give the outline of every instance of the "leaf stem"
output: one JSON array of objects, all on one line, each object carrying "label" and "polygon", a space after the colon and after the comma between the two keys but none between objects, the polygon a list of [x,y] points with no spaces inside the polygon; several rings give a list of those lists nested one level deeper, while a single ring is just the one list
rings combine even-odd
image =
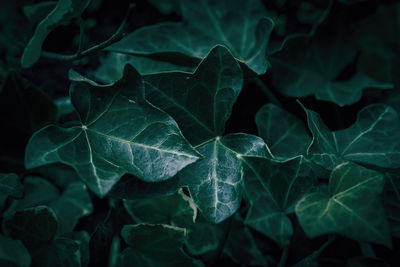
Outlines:
[{"label": "leaf stem", "polygon": [[277,98],[272,92],[264,83],[259,77],[255,77],[255,79],[254,80],[257,85],[265,94],[273,104],[277,105],[277,106],[282,108],[283,105],[281,103]]},{"label": "leaf stem", "polygon": [[289,252],[289,245],[286,245],[283,249],[280,260],[278,264],[278,267],[282,267],[286,266],[286,264]]},{"label": "leaf stem", "polygon": [[365,242],[359,242],[360,247],[361,251],[364,256],[372,258],[376,258],[375,252],[374,251],[372,247],[369,243]]},{"label": "leaf stem", "polygon": [[[71,55],[67,55],[50,52],[42,51],[42,56],[51,59],[59,60],[64,61],[70,61],[78,59],[86,56],[91,53],[96,52],[122,39],[125,35],[124,30],[127,22],[130,16],[131,16],[132,10],[135,6],[135,4],[130,4],[124,19],[115,33],[108,39],[103,42],[93,46],[83,51],[80,51],[82,46],[82,42],[83,36],[80,36],[80,38],[78,50],[75,54]],[[80,33],[83,33],[82,27],[81,27]]]}]

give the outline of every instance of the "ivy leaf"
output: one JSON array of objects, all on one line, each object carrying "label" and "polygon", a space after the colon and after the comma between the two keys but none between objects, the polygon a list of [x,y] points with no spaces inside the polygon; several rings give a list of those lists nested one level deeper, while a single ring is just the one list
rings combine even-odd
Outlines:
[{"label": "ivy leaf", "polygon": [[[349,32],[341,30],[337,32],[325,31],[318,31],[314,36],[306,35],[300,35],[287,39],[282,49],[270,57],[271,63],[273,67],[273,82],[280,89],[283,94],[293,97],[302,97],[310,95],[314,95],[319,100],[324,100],[333,102],[341,106],[353,104],[361,98],[363,89],[372,88],[389,89],[393,87],[393,84],[381,83],[374,80],[364,73],[359,71],[348,80],[335,80],[345,67],[355,60],[357,48],[353,39]],[[289,80],[285,77],[291,77]],[[337,27],[343,29],[344,27]]]},{"label": "ivy leaf", "polygon": [[246,217],[245,223],[274,240],[282,247],[288,245],[293,232],[292,224],[287,214],[292,213],[296,202],[312,189],[316,182],[316,177],[308,161],[303,156],[299,156],[284,162],[279,162],[265,158],[249,157],[243,157],[245,168],[246,177],[245,182],[246,193],[250,203],[250,208]]},{"label": "ivy leaf", "polygon": [[197,150],[202,154],[204,158],[197,162],[185,168],[179,173],[182,183],[188,186],[191,197],[202,214],[210,221],[215,223],[219,223],[229,217],[236,212],[240,205],[242,197],[243,178],[242,161],[243,156],[266,156],[265,143],[257,136],[240,134],[230,134],[223,137],[217,137],[206,143],[197,147]]},{"label": "ivy leaf", "polygon": [[353,163],[343,163],[335,168],[332,172],[330,176],[328,194],[318,192],[307,195],[297,203],[295,210],[299,221],[304,231],[308,237],[312,238],[316,236],[328,233],[337,233],[356,240],[376,243],[391,247],[391,243],[390,230],[380,196],[382,192],[384,179],[383,175],[378,172],[364,168]]},{"label": "ivy leaf", "polygon": [[24,15],[33,23],[38,23],[44,19],[56,6],[57,5],[57,1],[43,1],[45,2],[40,2],[35,4],[29,5],[25,5],[22,10],[23,10]]},{"label": "ivy leaf", "polygon": [[130,266],[134,265],[147,266],[180,266],[190,264],[190,259],[185,256],[181,250],[186,234],[186,229],[162,224],[138,224],[136,225],[127,225],[123,227],[121,234],[127,244],[131,246],[131,247],[123,251],[120,258],[120,266]]},{"label": "ivy leaf", "polygon": [[165,113],[151,105],[143,98],[142,81],[139,74],[131,67],[127,65],[124,78],[113,84],[106,86],[100,86],[72,72],[71,78],[75,80],[70,89],[71,101],[80,117],[80,122],[68,128],[51,125],[42,129],[34,134],[28,144],[25,156],[25,164],[27,169],[58,162],[69,165],[74,168],[80,177],[94,193],[101,197],[105,196],[116,182],[126,173],[132,174],[145,181],[154,182],[169,179],[181,169],[199,158],[198,154],[183,137],[175,121]]},{"label": "ivy leaf", "polygon": [[120,53],[110,52],[102,62],[101,66],[93,73],[96,79],[107,84],[112,83],[120,79],[123,75],[123,70],[125,65],[129,64],[133,66],[137,69],[140,74],[144,75],[160,73],[161,72],[176,71],[193,72],[197,64],[193,65],[192,60],[187,61],[186,60],[184,66],[181,62],[179,65],[165,61],[154,59],[148,57],[131,55],[127,54]]},{"label": "ivy leaf", "polygon": [[89,4],[91,0],[59,0],[57,4],[51,12],[38,24],[32,37],[25,48],[21,60],[21,65],[23,68],[27,68],[31,66],[39,59],[41,52],[42,46],[45,40],[50,33],[58,26],[67,24],[73,19],[79,17]]},{"label": "ivy leaf", "polygon": [[76,266],[81,267],[80,243],[76,241],[68,238],[60,237],[49,243],[41,247],[36,250],[32,262],[32,266],[48,267],[57,266],[75,267]]},{"label": "ivy leaf", "polygon": [[3,227],[6,233],[12,238],[21,240],[28,249],[33,249],[53,240],[55,237],[58,225],[57,217],[53,210],[46,206],[36,206],[38,207],[24,209],[16,212],[12,217],[6,219],[3,223]]},{"label": "ivy leaf", "polygon": [[90,258],[89,242],[91,238],[87,232],[85,231],[81,231],[77,232],[72,232],[64,234],[61,237],[73,240],[79,244],[80,262],[82,267],[88,266]]},{"label": "ivy leaf", "polygon": [[81,182],[74,182],[69,185],[64,191],[60,198],[50,204],[50,206],[56,213],[59,223],[58,233],[65,233],[72,232],[80,218],[88,215],[93,212],[93,206],[88,192],[85,185]]},{"label": "ivy leaf", "polygon": [[177,72],[144,76],[146,99],[169,114],[176,120],[184,135],[193,145],[197,145],[209,139],[223,134],[225,127],[225,123],[231,113],[232,107],[241,91],[243,84],[243,74],[238,64],[227,49],[221,46],[217,46],[212,49],[193,74]]},{"label": "ivy leaf", "polygon": [[181,188],[177,193],[167,196],[161,196],[159,197],[141,200],[124,200],[124,204],[125,208],[135,222],[139,223],[166,224],[178,227],[191,227],[195,222],[197,215],[197,209],[191,198],[185,195]]},{"label": "ivy leaf", "polygon": [[16,174],[12,173],[0,173],[0,210],[2,210],[5,202],[6,201],[8,197],[18,198],[22,198],[23,196],[23,187],[18,176]]},{"label": "ivy leaf", "polygon": [[353,125],[346,129],[331,132],[323,122],[317,113],[303,107],[307,114],[308,126],[313,136],[313,140],[308,150],[308,152],[314,162],[330,170],[339,164],[348,161],[352,161],[387,168],[396,168],[400,167],[400,121],[396,112],[391,107],[381,104],[374,104],[366,107],[361,110],[357,116],[357,120]]},{"label": "ivy leaf", "polygon": [[8,266],[29,267],[31,264],[31,259],[30,255],[28,251],[20,240],[16,240],[10,239],[0,234],[0,263],[4,266]]},{"label": "ivy leaf", "polygon": [[266,11],[260,0],[240,1],[233,1],[225,0],[221,1],[203,0],[199,1],[189,0],[181,2],[182,8],[183,23],[162,23],[142,28],[130,34],[120,41],[110,46],[108,50],[127,54],[146,55],[156,55],[162,53],[173,53],[188,56],[199,60],[205,57],[210,49],[216,45],[224,45],[231,51],[235,58],[258,74],[266,73],[269,64],[266,58],[266,49],[273,26],[273,22],[266,17]]},{"label": "ivy leaf", "polygon": [[299,155],[307,155],[307,149],[311,142],[311,138],[308,134],[307,130],[302,121],[286,111],[272,104],[265,104],[257,113],[255,119],[260,137],[264,140],[273,158],[279,160],[284,160],[295,157]]}]

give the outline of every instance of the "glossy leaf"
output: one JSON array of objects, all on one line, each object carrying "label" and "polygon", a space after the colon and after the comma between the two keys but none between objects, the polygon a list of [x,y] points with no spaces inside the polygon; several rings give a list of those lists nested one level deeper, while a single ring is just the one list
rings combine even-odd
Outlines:
[{"label": "glossy leaf", "polygon": [[392,84],[381,83],[374,80],[364,73],[359,71],[347,80],[338,80],[336,79],[345,67],[355,60],[357,48],[350,34],[341,27],[336,28],[343,29],[337,32],[319,31],[314,36],[304,35],[296,36],[287,40],[281,50],[270,57],[273,68],[273,82],[284,95],[295,97],[302,97],[310,95],[314,95],[319,100],[324,100],[333,102],[341,106],[353,104],[361,98],[363,89],[374,88],[389,89],[393,87]]},{"label": "glossy leaf", "polygon": [[305,109],[307,116],[309,128],[313,136],[313,140],[308,150],[308,152],[314,162],[330,170],[339,164],[347,161],[351,161],[373,165],[386,168],[396,168],[400,167],[400,121],[397,113],[391,107],[380,104],[376,104],[365,107],[360,111],[354,124],[348,128],[332,132],[327,127],[316,112]]},{"label": "glossy leaf", "polygon": [[390,230],[380,196],[383,188],[384,179],[383,175],[375,171],[364,168],[353,163],[345,163],[336,167],[332,172],[329,184],[329,190],[327,194],[318,192],[309,194],[299,201],[296,206],[296,214],[301,225],[307,236],[311,238],[328,233],[337,233],[356,240],[376,243],[391,247],[391,243]]},{"label": "glossy leaf", "polygon": [[316,177],[312,170],[310,163],[303,156],[299,156],[290,160],[284,162],[280,162],[264,158],[248,157],[243,158],[246,176],[245,181],[246,194],[250,202],[250,208],[246,218],[245,223],[269,237],[275,241],[282,247],[288,245],[293,232],[292,224],[287,214],[292,213],[295,205],[299,199],[312,190],[316,183]]},{"label": "glossy leaf", "polygon": [[85,185],[81,182],[74,182],[69,185],[64,191],[60,198],[50,204],[50,206],[56,214],[59,222],[58,232],[63,233],[72,232],[80,218],[88,215],[93,212],[93,206],[89,194]]},{"label": "glossy leaf", "polygon": [[270,19],[266,18],[266,12],[260,0],[242,1],[233,1],[225,0],[221,1],[203,0],[199,1],[191,0],[187,1],[182,1],[182,15],[184,19],[185,23],[170,23],[170,22],[144,27],[132,33],[117,43],[109,47],[109,50],[122,53],[144,55],[154,55],[162,53],[170,53],[183,54],[192,58],[203,59],[208,53],[211,48],[218,44],[226,46],[232,53],[236,59],[245,64],[256,73],[261,74],[266,72],[269,64],[266,58],[266,47],[268,43],[270,34],[273,28],[273,23]]},{"label": "glossy leaf", "polygon": [[283,160],[295,157],[299,155],[307,156],[307,149],[311,142],[311,139],[306,128],[300,119],[297,118],[293,115],[272,104],[265,104],[257,113],[255,119],[260,137],[265,141],[273,158],[279,160]]},{"label": "glossy leaf", "polygon": [[75,169],[80,177],[94,193],[101,197],[107,194],[115,183],[126,173],[134,174],[145,181],[155,182],[169,179],[185,166],[198,160],[199,156],[182,135],[175,121],[165,113],[151,105],[143,99],[142,82],[140,76],[133,68],[127,66],[124,78],[114,84],[106,86],[100,86],[74,73],[70,76],[75,80],[70,89],[71,100],[80,117],[80,123],[68,128],[52,125],[42,129],[34,134],[29,143],[26,150],[25,163],[27,168],[32,168],[48,164],[59,162],[69,165]]},{"label": "glossy leaf", "polygon": [[194,225],[197,215],[197,209],[191,198],[185,195],[181,188],[177,193],[167,196],[163,196],[141,200],[124,200],[124,205],[127,211],[136,223],[166,224],[186,228]]},{"label": "glossy leaf", "polygon": [[16,212],[12,217],[8,218],[3,222],[3,226],[7,235],[14,239],[20,239],[28,249],[33,249],[53,240],[55,237],[58,225],[57,217],[53,210],[46,206],[36,206],[38,207],[24,209]]},{"label": "glossy leaf", "polygon": [[1,211],[4,205],[4,204],[8,197],[19,198],[23,197],[23,187],[18,176],[16,174],[12,173],[0,173],[0,209]]},{"label": "glossy leaf", "polygon": [[193,74],[178,72],[144,76],[145,84],[145,93],[146,99],[169,114],[176,120],[184,135],[193,145],[197,145],[209,139],[223,134],[225,127],[225,123],[231,113],[232,107],[241,91],[243,83],[243,77],[241,69],[227,49],[221,46],[217,46],[212,49]]},{"label": "glossy leaf", "polygon": [[21,59],[21,63],[22,67],[27,68],[34,64],[39,58],[41,53],[42,46],[45,40],[52,30],[61,25],[67,24],[73,19],[79,17],[89,4],[91,0],[59,0],[57,4],[54,8],[37,26],[34,34],[25,48]]},{"label": "glossy leaf", "polygon": [[28,251],[20,240],[14,240],[6,237],[0,234],[0,262],[6,266],[29,267],[31,263],[31,259],[30,255]]},{"label": "glossy leaf", "polygon": [[226,219],[236,212],[240,205],[242,197],[243,178],[242,161],[242,156],[266,156],[266,152],[265,143],[259,138],[253,135],[241,134],[230,134],[223,137],[217,137],[202,145],[196,148],[202,154],[204,158],[197,162],[185,168],[179,173],[182,183],[188,186],[191,197],[202,214],[211,222],[218,223]]},{"label": "glossy leaf", "polygon": [[181,249],[186,235],[186,230],[182,228],[159,224],[154,225],[150,224],[140,224],[136,225],[127,225],[122,229],[121,234],[127,244],[132,246],[123,252],[120,258],[120,266],[130,266],[134,265],[147,266],[160,266],[160,264],[164,266],[177,266],[190,264],[190,260],[183,253]]}]

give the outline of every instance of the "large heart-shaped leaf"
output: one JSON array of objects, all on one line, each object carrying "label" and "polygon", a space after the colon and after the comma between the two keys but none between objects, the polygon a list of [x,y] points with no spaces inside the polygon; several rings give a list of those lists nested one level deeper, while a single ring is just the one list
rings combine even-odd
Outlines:
[{"label": "large heart-shaped leaf", "polygon": [[309,162],[302,156],[299,156],[290,160],[283,162],[274,161],[266,158],[252,157],[243,157],[246,175],[245,184],[246,192],[247,196],[250,201],[250,208],[246,218],[245,223],[276,241],[279,245],[283,247],[289,244],[293,231],[291,221],[286,214],[292,213],[296,202],[312,189],[316,182],[316,176],[313,172]]},{"label": "large heart-shaped leaf", "polygon": [[270,154],[274,159],[283,160],[295,157],[299,155],[307,155],[307,149],[311,142],[311,139],[302,121],[286,111],[272,104],[266,104],[258,111],[255,118],[259,134],[267,144]]},{"label": "large heart-shaped leaf", "polygon": [[300,35],[287,39],[281,51],[274,54],[270,57],[273,68],[273,82],[282,93],[288,96],[297,97],[302,97],[313,94],[318,100],[325,100],[333,102],[341,106],[353,104],[361,98],[363,89],[372,88],[391,89],[393,85],[376,81],[361,71],[359,71],[348,80],[337,80],[338,76],[346,66],[354,61],[357,53],[357,48],[351,34],[343,27],[336,27],[341,30],[336,32],[326,31],[319,31],[314,35]]},{"label": "large heart-shaped leaf", "polygon": [[353,161],[377,166],[387,168],[396,168],[400,167],[400,121],[397,113],[391,107],[381,104],[374,104],[366,107],[360,111],[357,117],[357,121],[349,128],[332,132],[327,127],[316,112],[304,108],[307,114],[308,124],[310,130],[313,136],[313,140],[308,150],[309,155],[313,161],[327,169],[331,170],[337,165],[346,161]]},{"label": "large heart-shaped leaf", "polygon": [[182,13],[185,23],[170,23],[170,22],[144,27],[132,33],[117,43],[112,45],[107,49],[117,52],[130,54],[151,55],[163,53],[172,53],[183,54],[190,57],[200,59],[204,58],[212,47],[218,44],[223,45],[230,49],[235,58],[246,65],[255,72],[259,74],[265,73],[269,65],[266,56],[266,47],[269,40],[269,36],[273,28],[273,23],[270,19],[266,18],[266,11],[260,0],[240,1],[234,1],[224,0],[220,1],[204,0],[198,1],[192,0],[182,1]]},{"label": "large heart-shaped leaf", "polygon": [[204,144],[197,147],[197,150],[202,154],[204,158],[197,162],[183,169],[179,174],[182,184],[187,184],[192,198],[203,215],[211,222],[218,223],[226,219],[236,212],[240,205],[242,197],[243,175],[242,160],[243,156],[256,156],[265,157],[267,153],[265,143],[258,137],[252,135],[242,134],[230,134],[223,137],[217,137]]},{"label": "large heart-shaped leaf", "polygon": [[297,203],[295,210],[300,223],[307,236],[311,238],[320,235],[328,233],[337,233],[356,240],[378,243],[386,246],[391,247],[391,243],[390,230],[380,196],[383,188],[384,178],[382,174],[378,172],[364,168],[353,163],[344,163],[335,168],[332,172],[330,177],[328,193],[317,192],[307,195]]},{"label": "large heart-shaped leaf", "polygon": [[89,4],[91,0],[59,0],[57,4],[54,8],[37,26],[34,34],[25,48],[24,52],[21,59],[21,63],[22,67],[27,68],[34,64],[40,57],[41,53],[42,46],[45,40],[52,30],[61,25],[68,24],[70,20],[80,16]]},{"label": "large heart-shaped leaf", "polygon": [[127,65],[124,77],[116,83],[106,86],[100,86],[74,73],[71,77],[75,80],[70,89],[71,100],[80,117],[80,122],[67,128],[53,125],[44,128],[33,135],[26,149],[25,162],[27,168],[32,168],[51,163],[59,162],[69,165],[75,169],[80,177],[88,186],[91,190],[101,197],[107,194],[115,183],[126,173],[130,173],[146,181],[161,181],[171,178],[181,169],[199,158],[198,154],[183,137],[176,123],[170,116],[151,105],[144,99],[140,75],[132,68]]},{"label": "large heart-shaped leaf", "polygon": [[145,86],[145,93],[146,99],[169,114],[176,120],[184,135],[193,145],[197,145],[209,139],[224,134],[225,122],[230,116],[232,107],[241,91],[243,84],[243,74],[238,64],[227,49],[221,46],[216,46],[209,53],[206,58],[202,61],[193,74],[178,72],[150,75],[144,76]]}]

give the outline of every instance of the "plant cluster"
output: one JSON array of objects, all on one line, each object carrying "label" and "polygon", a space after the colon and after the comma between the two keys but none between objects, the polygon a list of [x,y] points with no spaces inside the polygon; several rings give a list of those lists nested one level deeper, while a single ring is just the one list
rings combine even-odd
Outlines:
[{"label": "plant cluster", "polygon": [[2,131],[0,163],[0,205],[2,230],[0,234],[0,265],[9,266],[280,266],[395,266],[400,242],[400,121],[399,62],[400,4],[395,1],[356,0],[246,0],[150,0],[125,3],[121,10],[112,11],[116,3],[99,0],[78,0],[38,1],[22,0],[16,3],[1,2],[3,26],[0,41],[3,48],[0,69],[1,84],[0,101]]}]

